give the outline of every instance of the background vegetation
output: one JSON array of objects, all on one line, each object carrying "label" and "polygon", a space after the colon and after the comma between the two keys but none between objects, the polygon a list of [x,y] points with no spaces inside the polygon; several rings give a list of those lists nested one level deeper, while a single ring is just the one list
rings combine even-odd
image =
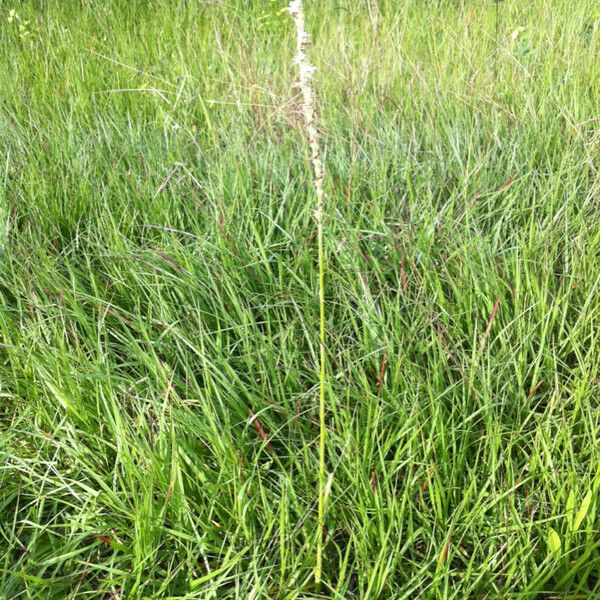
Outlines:
[{"label": "background vegetation", "polygon": [[318,463],[318,309],[314,209],[293,68],[294,30],[283,1],[0,0],[0,594],[7,598],[591,598],[600,596],[598,349],[600,250],[598,185],[600,13],[592,0],[424,1],[322,0],[306,6],[328,174],[325,224],[328,363],[327,470],[335,473],[326,518],[323,587],[313,587]]}]

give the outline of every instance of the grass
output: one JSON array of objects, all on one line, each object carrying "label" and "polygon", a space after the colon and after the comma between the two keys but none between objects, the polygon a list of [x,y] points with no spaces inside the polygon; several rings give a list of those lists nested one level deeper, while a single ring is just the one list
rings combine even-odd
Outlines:
[{"label": "grass", "polygon": [[599,332],[600,218],[598,170],[600,16],[594,2],[493,1],[311,2],[306,5],[327,172],[324,245],[327,359],[327,472],[334,474],[325,518],[321,590],[314,584],[319,470],[319,271],[311,178],[292,62],[296,35],[283,1],[0,1],[0,593],[5,598],[594,598],[600,594]]}]

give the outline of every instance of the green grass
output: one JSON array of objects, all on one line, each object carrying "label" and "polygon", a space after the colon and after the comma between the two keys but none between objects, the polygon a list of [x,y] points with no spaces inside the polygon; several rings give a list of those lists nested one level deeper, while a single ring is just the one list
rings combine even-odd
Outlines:
[{"label": "green grass", "polygon": [[294,82],[294,30],[283,1],[0,0],[0,598],[382,598],[594,598],[600,596],[599,316],[600,257],[599,110],[600,14],[593,0],[517,0],[471,1],[323,0],[306,4],[328,176],[324,230],[327,358],[327,472],[334,475],[327,507],[321,591],[314,586],[319,463],[319,314],[316,233],[310,171]]}]

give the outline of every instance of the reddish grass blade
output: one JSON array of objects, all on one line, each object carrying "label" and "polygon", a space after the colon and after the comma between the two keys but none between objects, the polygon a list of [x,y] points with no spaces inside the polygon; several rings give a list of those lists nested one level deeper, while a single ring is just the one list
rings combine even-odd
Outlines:
[{"label": "reddish grass blade", "polygon": [[387,361],[387,351],[384,351],[382,357],[380,370],[378,380],[377,395],[380,396],[381,394],[385,372],[385,369]]},{"label": "reddish grass blade", "polygon": [[273,449],[267,436],[259,421],[257,416],[253,412],[252,410],[248,409],[250,417],[249,421],[252,423],[257,430],[260,437],[263,442],[265,442],[268,449],[271,453],[274,453]]},{"label": "reddish grass blade", "polygon": [[440,566],[442,566],[446,563],[449,552],[451,545],[451,536],[448,536],[448,538],[443,548],[441,553],[439,562]]},{"label": "reddish grass blade", "polygon": [[496,191],[499,192],[505,189],[510,186],[511,183],[515,180],[516,176],[517,175],[513,175],[507,179]]},{"label": "reddish grass blade", "polygon": [[172,494],[173,490],[173,482],[171,482],[168,487],[165,494],[164,498],[165,502],[166,503]]},{"label": "reddish grass blade", "polygon": [[494,304],[487,326],[485,333],[481,341],[480,348],[479,347],[480,354],[484,349],[486,344],[489,336],[491,332],[492,326],[499,308],[500,303],[500,299],[501,298],[497,297]]},{"label": "reddish grass blade", "polygon": [[530,392],[529,393],[526,402],[529,402],[533,397],[536,393],[541,385],[543,384],[543,380],[540,380],[536,385],[532,387]]},{"label": "reddish grass blade", "polygon": [[112,540],[109,540],[111,539],[107,537],[102,535],[96,535],[95,537],[100,541],[107,545],[112,545]]}]

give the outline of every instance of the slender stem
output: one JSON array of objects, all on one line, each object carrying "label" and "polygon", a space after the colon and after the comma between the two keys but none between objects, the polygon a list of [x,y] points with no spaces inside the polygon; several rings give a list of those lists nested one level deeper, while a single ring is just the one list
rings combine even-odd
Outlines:
[{"label": "slender stem", "polygon": [[320,388],[319,411],[320,434],[319,445],[319,489],[317,547],[317,561],[315,572],[315,581],[320,584],[322,566],[322,558],[324,527],[326,495],[325,486],[325,439],[326,435],[325,412],[325,362],[326,358],[325,345],[325,310],[324,287],[324,251],[323,228],[323,218],[318,221],[318,250],[319,272],[319,295],[320,317]]},{"label": "slender stem", "polygon": [[319,331],[320,358],[319,375],[320,390],[319,395],[319,422],[320,426],[319,443],[318,511],[317,542],[315,576],[316,584],[320,585],[322,573],[323,539],[327,492],[328,487],[325,483],[325,448],[326,434],[325,409],[326,379],[325,320],[325,295],[324,291],[325,267],[323,221],[324,195],[323,183],[325,174],[321,153],[319,134],[316,124],[316,115],[313,92],[311,82],[315,69],[308,61],[305,52],[309,39],[305,29],[305,20],[302,0],[291,0],[288,9],[294,20],[297,37],[297,46],[294,61],[298,68],[298,86],[301,91],[303,101],[302,106],[306,134],[311,153],[310,160],[314,173],[313,186],[316,199],[315,216],[318,231],[319,297],[320,320]]}]

